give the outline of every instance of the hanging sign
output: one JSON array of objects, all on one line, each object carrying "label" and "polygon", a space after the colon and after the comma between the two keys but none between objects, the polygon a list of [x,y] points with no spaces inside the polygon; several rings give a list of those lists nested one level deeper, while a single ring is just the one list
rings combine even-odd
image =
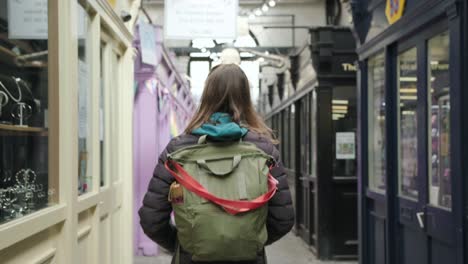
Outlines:
[{"label": "hanging sign", "polygon": [[387,0],[385,14],[386,12],[386,16],[389,23],[392,24],[398,21],[402,17],[404,13],[405,5],[406,0]]},{"label": "hanging sign", "polygon": [[13,39],[47,39],[48,35],[48,0],[8,0],[8,30],[9,34],[8,38]]},{"label": "hanging sign", "polygon": [[141,47],[141,55],[142,61],[143,63],[156,66],[157,65],[156,46],[156,38],[155,33],[156,35],[155,29],[153,26],[147,23],[141,22],[139,25],[139,31]]},{"label": "hanging sign", "polygon": [[165,0],[165,32],[166,38],[171,39],[218,38],[236,39],[237,34],[238,0]]},{"label": "hanging sign", "polygon": [[353,160],[356,158],[356,154],[355,133],[353,132],[339,132],[337,133],[336,134],[336,159],[343,160]]}]

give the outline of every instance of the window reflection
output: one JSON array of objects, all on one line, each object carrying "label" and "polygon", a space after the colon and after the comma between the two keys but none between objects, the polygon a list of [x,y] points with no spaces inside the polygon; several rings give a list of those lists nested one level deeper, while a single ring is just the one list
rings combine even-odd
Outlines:
[{"label": "window reflection", "polygon": [[431,131],[430,132],[430,144],[431,154],[429,162],[430,166],[430,177],[429,181],[430,187],[430,204],[445,208],[451,208],[452,204],[451,187],[450,145],[450,97],[449,93],[450,89],[449,68],[449,34],[446,32],[431,39],[428,44],[428,57],[430,97],[429,98]]},{"label": "window reflection", "polygon": [[400,195],[409,198],[418,199],[418,184],[417,177],[418,173],[417,146],[417,97],[417,49],[413,48],[400,54],[398,58],[399,86],[399,136],[400,186]]},{"label": "window reflection", "polygon": [[384,192],[386,188],[386,163],[386,146],[385,119],[386,115],[385,106],[385,67],[384,54],[380,54],[368,60],[368,83],[369,117],[369,186],[373,191]]},{"label": "window reflection", "polygon": [[90,60],[89,55],[90,52],[88,44],[88,31],[89,17],[83,6],[82,6],[76,2],[77,8],[77,30],[78,58],[78,116],[79,157],[78,164],[79,168],[78,175],[78,193],[81,194],[91,191],[92,187],[92,173],[90,152],[92,143],[90,134],[91,130],[91,85],[90,78],[91,76],[89,64]]}]

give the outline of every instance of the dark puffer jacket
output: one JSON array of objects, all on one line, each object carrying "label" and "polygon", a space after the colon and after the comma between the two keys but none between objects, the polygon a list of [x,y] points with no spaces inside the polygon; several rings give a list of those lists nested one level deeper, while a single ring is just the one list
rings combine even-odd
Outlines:
[{"label": "dark puffer jacket", "polygon": [[[149,184],[148,191],[144,197],[143,204],[139,211],[140,223],[146,235],[158,244],[171,252],[175,252],[177,241],[177,231],[170,223],[170,215],[172,211],[171,203],[168,200],[168,196],[170,185],[175,181],[172,175],[165,169],[164,164],[167,158],[167,154],[186,146],[197,144],[198,140],[198,136],[192,135],[182,135],[172,140],[160,157],[152,178]],[[279,159],[279,152],[269,140],[250,131],[244,138],[244,141],[253,143],[266,153],[274,157],[277,162],[277,166],[271,170],[272,175],[279,181],[278,190],[274,197],[268,202],[268,215],[266,224],[268,235],[267,245],[271,244],[279,239],[289,232],[293,226],[294,222],[294,213],[290,191],[288,185],[286,172],[282,164]],[[187,252],[181,249],[180,256],[180,264],[193,264],[198,263],[191,260],[191,255]],[[264,252],[260,252],[257,261],[243,262],[235,262],[246,264],[261,264],[266,263]],[[209,262],[213,264],[217,263]]]}]

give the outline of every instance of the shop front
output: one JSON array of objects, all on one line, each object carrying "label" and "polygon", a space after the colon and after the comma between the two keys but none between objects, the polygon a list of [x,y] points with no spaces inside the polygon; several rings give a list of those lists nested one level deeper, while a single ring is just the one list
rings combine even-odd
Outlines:
[{"label": "shop front", "polygon": [[[355,45],[351,32],[348,28],[328,26],[309,29],[310,42],[295,53],[291,58],[291,80],[294,91],[288,91],[289,84],[281,82],[277,93],[282,100],[278,106],[273,106],[271,111],[265,114],[266,120],[278,136],[282,161],[288,170],[290,185],[294,190],[296,220],[295,231],[310,247],[319,259],[345,260],[357,258],[357,182],[356,129],[357,125],[356,82],[354,62],[356,60]],[[273,98],[275,91],[270,91],[269,96]]]},{"label": "shop front", "polygon": [[[0,263],[132,263],[132,186],[132,146],[133,66],[132,35],[127,27],[108,2],[103,0],[75,1],[43,0],[19,1],[0,1]],[[130,8],[130,1],[125,2]]]},{"label": "shop front", "polygon": [[465,159],[467,149],[466,130],[467,112],[465,87],[467,83],[466,67],[468,62],[466,55],[467,39],[466,27],[467,3],[463,1],[435,1],[402,0],[398,1],[352,1],[355,37],[358,44],[359,64],[359,129],[360,133],[359,164],[359,219],[360,255],[361,263],[466,263],[464,233],[466,229],[466,182],[464,178],[467,171]]}]

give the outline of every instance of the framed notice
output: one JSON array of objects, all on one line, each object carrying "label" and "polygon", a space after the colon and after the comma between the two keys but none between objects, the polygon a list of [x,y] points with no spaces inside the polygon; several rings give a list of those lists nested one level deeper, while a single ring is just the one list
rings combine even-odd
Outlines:
[{"label": "framed notice", "polygon": [[353,132],[339,132],[337,133],[336,134],[336,159],[345,160],[353,160],[356,158],[356,154],[355,133]]},{"label": "framed notice", "polygon": [[48,39],[48,0],[8,0],[8,30],[9,34],[8,38],[13,39]]},{"label": "framed notice", "polygon": [[167,39],[183,39],[206,38],[214,39],[215,38],[222,38],[235,39],[237,35],[238,0],[165,0],[165,34]]}]

